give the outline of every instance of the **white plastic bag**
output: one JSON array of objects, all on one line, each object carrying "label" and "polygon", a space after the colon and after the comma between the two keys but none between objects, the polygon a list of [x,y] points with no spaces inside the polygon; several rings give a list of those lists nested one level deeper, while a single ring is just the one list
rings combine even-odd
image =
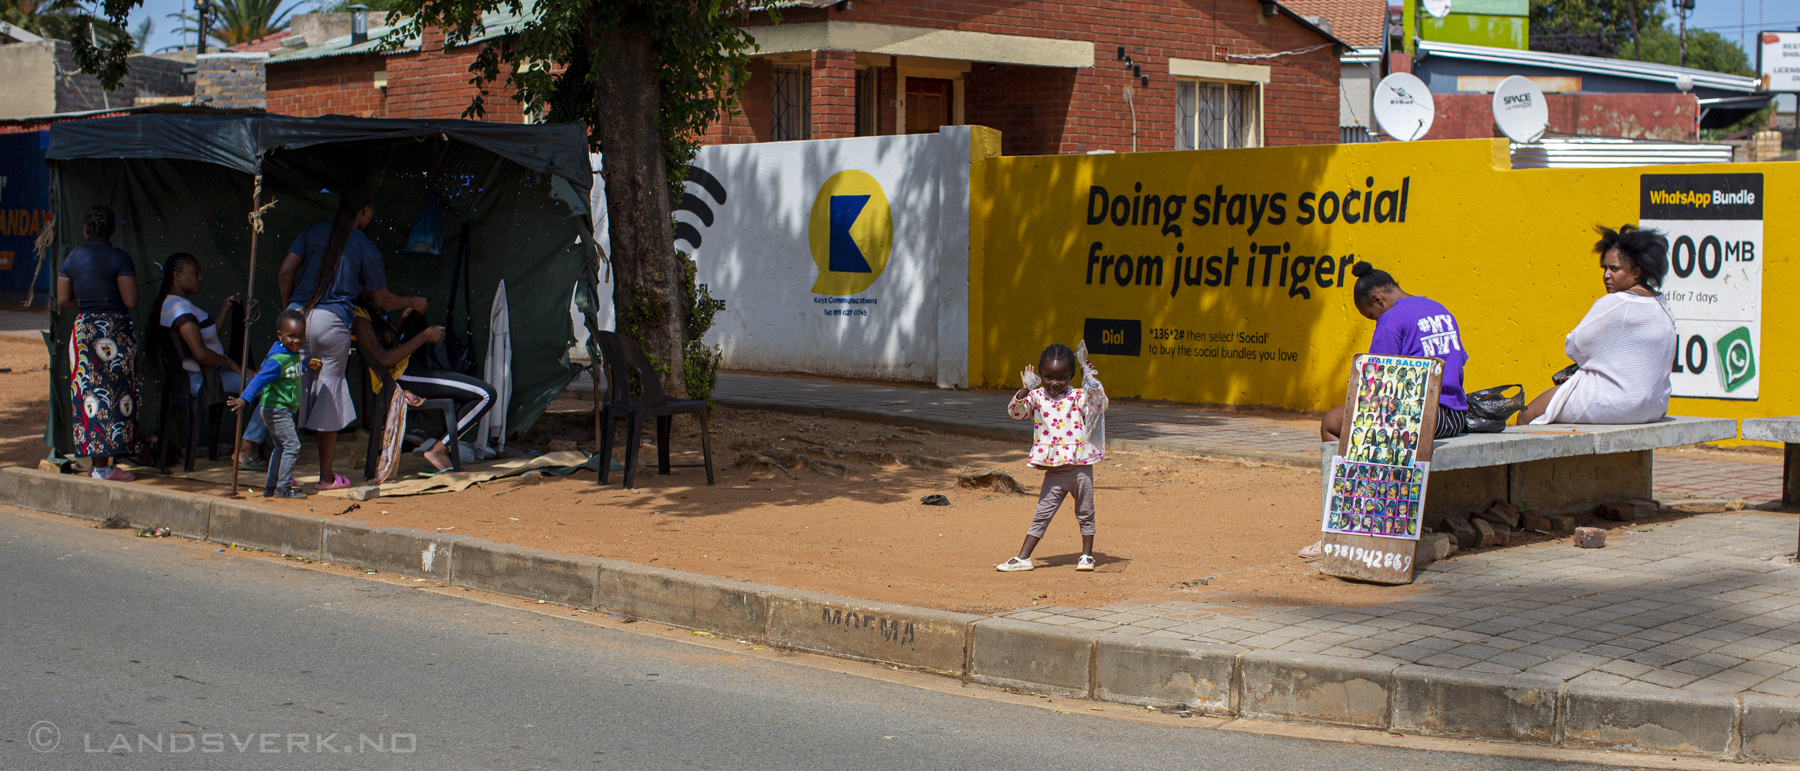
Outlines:
[{"label": "white plastic bag", "polygon": [[1022,382],[1024,390],[1029,391],[1037,389],[1041,386],[1041,379],[1035,371],[1035,365],[1028,365],[1021,373]]},{"label": "white plastic bag", "polygon": [[1106,447],[1104,418],[1105,414],[1106,398],[1096,370],[1088,361],[1088,349],[1083,338],[1076,347],[1076,356],[1082,377],[1082,386],[1086,401],[1082,415],[1087,427],[1089,447],[1098,449],[1103,455]]}]

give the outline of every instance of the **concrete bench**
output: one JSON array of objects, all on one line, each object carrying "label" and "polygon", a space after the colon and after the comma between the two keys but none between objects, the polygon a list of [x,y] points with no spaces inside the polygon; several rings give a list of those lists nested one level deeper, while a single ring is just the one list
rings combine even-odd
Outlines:
[{"label": "concrete bench", "polygon": [[[1431,526],[1447,514],[1478,512],[1499,499],[1528,506],[1545,515],[1587,511],[1603,502],[1652,498],[1653,449],[1737,438],[1736,420],[1669,416],[1655,423],[1627,425],[1560,424],[1536,426],[1508,426],[1503,433],[1466,435],[1434,441],[1430,475],[1426,490],[1426,525]],[[1328,474],[1336,443],[1322,443],[1322,469]]]},{"label": "concrete bench", "polygon": [[1784,443],[1784,462],[1782,500],[1783,506],[1791,506],[1800,503],[1800,417],[1783,417],[1747,419],[1742,422],[1742,439],[1778,442]]}]

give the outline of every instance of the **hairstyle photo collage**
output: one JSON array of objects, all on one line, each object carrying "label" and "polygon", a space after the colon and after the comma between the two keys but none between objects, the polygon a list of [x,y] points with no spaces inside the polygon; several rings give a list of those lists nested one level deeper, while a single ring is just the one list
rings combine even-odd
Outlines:
[{"label": "hairstyle photo collage", "polygon": [[1428,359],[1367,356],[1360,358],[1356,382],[1358,393],[1349,429],[1349,446],[1344,457],[1353,461],[1402,466],[1412,466],[1423,424],[1425,394],[1434,361]]},{"label": "hairstyle photo collage", "polygon": [[1335,458],[1322,529],[1332,532],[1417,539],[1422,518],[1422,501],[1429,464],[1416,461],[1433,370],[1442,365],[1433,359],[1384,356],[1359,356],[1353,384],[1357,391],[1348,423],[1347,446],[1342,457]]}]

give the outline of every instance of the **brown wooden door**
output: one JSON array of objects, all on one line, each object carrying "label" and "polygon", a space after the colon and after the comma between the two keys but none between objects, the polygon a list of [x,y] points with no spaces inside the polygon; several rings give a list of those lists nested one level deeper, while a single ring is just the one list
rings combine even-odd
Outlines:
[{"label": "brown wooden door", "polygon": [[935,133],[943,126],[951,123],[953,84],[951,80],[907,77],[906,82],[906,133]]}]

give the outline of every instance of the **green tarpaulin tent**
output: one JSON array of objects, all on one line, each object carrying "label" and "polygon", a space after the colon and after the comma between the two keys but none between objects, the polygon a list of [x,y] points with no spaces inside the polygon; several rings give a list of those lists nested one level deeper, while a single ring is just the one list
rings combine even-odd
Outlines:
[{"label": "green tarpaulin tent", "polygon": [[[584,126],[572,124],[513,125],[467,121],[400,121],[327,116],[148,114],[53,125],[46,157],[51,170],[56,243],[53,272],[71,248],[84,242],[79,223],[89,205],[108,204],[121,220],[112,242],[135,257],[143,300],[136,312],[136,331],[142,339],[153,321],[145,317],[163,277],[159,264],[174,252],[196,255],[207,281],[198,305],[212,309],[228,294],[245,292],[251,264],[249,216],[255,179],[261,174],[264,230],[258,239],[249,344],[254,356],[268,349],[279,304],[277,266],[297,235],[309,223],[331,219],[340,189],[365,183],[375,195],[375,220],[365,231],[383,253],[388,283],[396,293],[425,295],[431,323],[444,323],[461,235],[467,226],[468,280],[457,287],[450,327],[458,334],[470,331],[477,363],[486,356],[489,310],[496,286],[504,279],[510,297],[513,392],[507,422],[514,432],[525,430],[579,371],[566,357],[573,340],[570,306],[573,291],[580,307],[591,307],[598,259],[587,209],[592,178]],[[58,312],[50,335],[52,411],[45,436],[56,461],[70,453],[68,340],[74,312]],[[429,197],[435,199],[446,241],[439,255],[403,251],[414,219]],[[140,424],[146,432],[156,426],[162,372],[152,356],[140,363]]]}]

